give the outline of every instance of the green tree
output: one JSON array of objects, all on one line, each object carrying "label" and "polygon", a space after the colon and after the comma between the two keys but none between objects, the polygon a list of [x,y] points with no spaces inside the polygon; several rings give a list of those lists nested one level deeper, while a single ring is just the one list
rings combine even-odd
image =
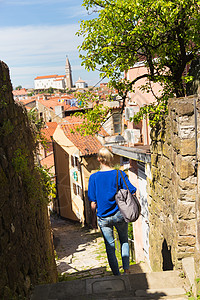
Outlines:
[{"label": "green tree", "polygon": [[[149,115],[152,125],[159,120],[161,115],[166,112],[166,105],[169,96],[173,96],[180,97],[185,95],[185,83],[192,78],[183,77],[183,73],[187,64],[199,56],[200,33],[199,0],[88,0],[84,0],[83,5],[88,11],[92,10],[95,14],[95,18],[88,20],[83,20],[80,25],[80,29],[77,35],[85,37],[79,48],[82,63],[88,71],[98,69],[102,77],[105,76],[109,79],[112,86],[117,89],[124,100],[128,91],[134,91],[134,84],[142,78],[147,78],[147,85],[141,88],[150,89],[152,83],[160,83],[163,89],[161,97],[157,98],[157,103],[143,108],[134,120],[139,121],[143,114]],[[123,74],[138,61],[143,61],[147,68],[147,72],[131,81],[123,79]]]},{"label": "green tree", "polygon": [[22,88],[22,86],[20,85],[16,87],[16,90],[21,90]]},{"label": "green tree", "polygon": [[102,125],[105,121],[108,115],[110,109],[108,107],[104,107],[103,104],[99,104],[99,98],[98,94],[92,91],[87,91],[83,93],[82,92],[78,92],[74,93],[74,95],[79,101],[78,106],[79,104],[79,107],[84,109],[84,112],[77,112],[73,115],[79,117],[82,119],[82,124],[77,126],[76,129],[81,135],[93,135],[99,131]]},{"label": "green tree", "polygon": [[54,89],[51,87],[49,87],[47,91],[47,93],[53,94],[54,93]]}]

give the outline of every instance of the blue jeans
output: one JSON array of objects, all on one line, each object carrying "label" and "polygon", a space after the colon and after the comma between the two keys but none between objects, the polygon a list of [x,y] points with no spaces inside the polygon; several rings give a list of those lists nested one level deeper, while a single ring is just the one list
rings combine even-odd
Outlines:
[{"label": "blue jeans", "polygon": [[104,240],[106,248],[107,256],[110,267],[114,275],[120,275],[117,258],[116,259],[115,250],[115,243],[113,229],[113,225],[116,228],[118,233],[121,246],[121,255],[122,259],[123,267],[124,270],[129,269],[129,254],[128,233],[128,223],[125,222],[123,217],[120,212],[119,210],[118,212],[111,216],[107,217],[97,217],[98,223],[99,226],[103,235]]}]

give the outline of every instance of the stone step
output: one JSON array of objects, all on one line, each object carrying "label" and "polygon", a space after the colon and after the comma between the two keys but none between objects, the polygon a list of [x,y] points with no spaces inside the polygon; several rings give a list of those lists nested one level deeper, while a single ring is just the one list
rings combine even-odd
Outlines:
[{"label": "stone step", "polygon": [[31,298],[31,300],[83,300],[97,299],[102,300],[113,299],[117,300],[126,299],[138,300],[147,299],[174,299],[178,300],[188,299],[185,295],[185,291],[183,287],[184,283],[183,279],[179,277],[179,271],[166,271],[162,272],[143,273],[118,276],[113,276],[98,278],[92,278],[79,280],[67,281],[54,284],[44,285],[36,287]]}]

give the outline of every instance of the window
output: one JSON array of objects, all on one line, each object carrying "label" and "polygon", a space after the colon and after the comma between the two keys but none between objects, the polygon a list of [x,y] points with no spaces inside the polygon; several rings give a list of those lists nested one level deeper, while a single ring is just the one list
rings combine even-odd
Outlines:
[{"label": "window", "polygon": [[80,196],[82,199],[82,189],[78,184],[74,183],[73,184],[73,190],[74,194]]},{"label": "window", "polygon": [[76,156],[71,156],[71,166],[73,167],[77,167],[78,170],[80,170],[81,164],[80,166],[79,158]]},{"label": "window", "polygon": [[121,115],[120,113],[117,113],[113,114],[113,120],[114,134],[118,134],[121,133]]}]

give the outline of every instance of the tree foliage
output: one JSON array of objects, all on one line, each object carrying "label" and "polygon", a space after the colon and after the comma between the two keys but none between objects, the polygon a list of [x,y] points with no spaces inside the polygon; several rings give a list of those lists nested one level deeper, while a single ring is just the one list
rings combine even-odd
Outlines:
[{"label": "tree foliage", "polygon": [[[153,116],[158,114],[154,111],[160,106],[159,114],[166,110],[167,97],[172,96],[180,97],[185,95],[185,82],[191,79],[183,76],[186,65],[199,56],[200,32],[200,19],[199,15],[200,5],[200,0],[84,0],[83,6],[89,11],[95,12],[94,18],[87,20],[83,20],[80,25],[80,29],[77,35],[85,37],[79,48],[82,63],[88,71],[98,69],[102,77],[106,75],[109,79],[112,86],[118,89],[120,95],[124,97],[128,91],[134,91],[134,84],[139,80],[143,78],[147,79],[148,86],[145,88],[151,88],[151,84],[157,82],[162,86],[163,90],[161,97],[157,99],[157,103],[143,110],[143,114],[149,114],[150,110]],[[123,79],[123,74],[131,67],[142,60],[147,68],[147,72],[131,81]]]},{"label": "tree foliage", "polygon": [[20,85],[16,87],[15,90],[21,90],[22,88],[22,86]]},{"label": "tree foliage", "polygon": [[[98,132],[99,132],[100,129],[107,116],[109,111],[109,107],[105,107],[101,104],[99,104],[99,98],[97,94],[92,91],[88,91],[84,93],[80,92],[75,93],[75,98],[76,96],[79,100],[79,107],[87,109],[87,112],[78,112],[74,114],[76,116],[81,118],[82,120],[82,124],[76,127],[76,130],[82,135],[92,135]],[[92,106],[90,110],[89,105]]]}]

